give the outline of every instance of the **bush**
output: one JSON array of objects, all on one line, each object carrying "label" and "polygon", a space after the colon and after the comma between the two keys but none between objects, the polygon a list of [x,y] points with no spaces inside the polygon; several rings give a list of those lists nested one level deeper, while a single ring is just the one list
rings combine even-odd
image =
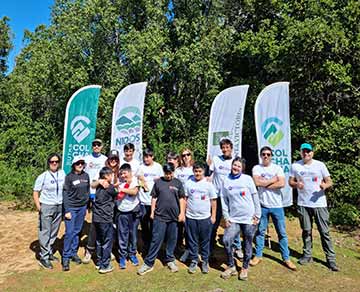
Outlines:
[{"label": "bush", "polygon": [[346,203],[339,207],[331,209],[330,212],[330,219],[333,224],[337,225],[356,226],[360,226],[360,213],[358,209],[354,206],[350,204]]}]

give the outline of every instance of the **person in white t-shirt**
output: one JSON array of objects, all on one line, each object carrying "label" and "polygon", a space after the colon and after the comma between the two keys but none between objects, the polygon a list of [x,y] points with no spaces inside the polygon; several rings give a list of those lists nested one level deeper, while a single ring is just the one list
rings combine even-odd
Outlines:
[{"label": "person in white t-shirt", "polygon": [[205,168],[202,164],[196,163],[193,166],[193,171],[194,175],[189,178],[185,183],[186,205],[186,218],[185,222],[187,238],[187,247],[189,250],[189,257],[191,261],[188,269],[189,273],[196,273],[198,262],[198,251],[200,246],[201,261],[202,259],[201,271],[205,274],[209,272],[209,267],[208,263],[210,251],[210,237],[212,226],[216,220],[216,204],[217,194],[213,185],[205,179]]},{"label": "person in white t-shirt", "polygon": [[327,208],[327,204],[325,190],[332,186],[332,182],[329,171],[323,162],[313,159],[314,154],[312,145],[307,143],[303,143],[300,148],[301,155],[302,159],[292,164],[289,183],[292,188],[297,188],[298,192],[298,197],[297,201],[300,224],[302,229],[303,247],[303,256],[299,259],[299,263],[303,265],[312,262],[312,224],[314,219],[320,234],[322,246],[326,256],[329,269],[333,271],[340,271],[336,264],[335,253],[332,243],[329,230],[329,214]]},{"label": "person in white t-shirt", "polygon": [[120,160],[120,166],[124,164],[124,163],[128,163],[131,167],[132,173],[134,176],[138,176],[138,172],[140,165],[140,161],[134,158],[135,150],[135,145],[131,143],[128,143],[124,145],[123,149],[124,153],[124,157],[121,157]]},{"label": "person in white t-shirt", "polygon": [[144,178],[144,188],[141,188],[139,192],[139,196],[143,215],[140,222],[141,226],[141,231],[143,243],[143,254],[146,255],[150,246],[152,231],[152,225],[153,221],[150,217],[151,213],[151,192],[154,185],[155,181],[164,175],[164,173],[161,165],[154,161],[154,153],[152,149],[146,148],[143,152],[143,164],[140,165],[139,170],[140,175]]},{"label": "person in white t-shirt", "polygon": [[61,222],[62,217],[63,187],[65,179],[65,172],[60,169],[61,160],[60,155],[53,153],[49,155],[47,160],[48,170],[37,177],[33,190],[33,197],[36,208],[39,213],[39,222],[38,231],[40,250],[40,255],[39,264],[46,269],[52,269],[53,267],[51,261],[58,261],[59,259],[54,256],[52,247],[57,237]]},{"label": "person in white t-shirt", "polygon": [[[89,212],[91,209],[91,204],[95,199],[96,188],[92,187],[91,188],[91,184],[95,182],[99,179],[99,174],[100,170],[104,167],[107,157],[101,153],[103,148],[103,144],[102,140],[98,139],[94,139],[92,142],[92,153],[84,157],[85,161],[85,167],[84,171],[89,174],[90,182],[90,191]],[[92,255],[95,251],[96,245],[96,232],[95,225],[91,222],[88,234],[87,243],[84,256],[82,260],[83,263],[86,264],[90,263]]]},{"label": "person in white t-shirt", "polygon": [[265,234],[269,221],[269,217],[271,216],[273,222],[278,236],[281,255],[284,262],[285,266],[292,270],[296,271],[296,267],[290,260],[290,254],[288,246],[288,239],[286,231],[285,216],[282,200],[282,194],[281,190],[285,185],[285,174],[280,166],[272,163],[272,150],[269,146],[265,146],[260,149],[261,164],[254,166],[252,173],[255,184],[258,188],[258,192],[261,206],[261,218],[255,238],[256,242],[255,254],[254,258],[250,261],[250,266],[254,266],[262,261],[263,247],[264,249]]},{"label": "person in white t-shirt", "polygon": [[[212,253],[216,242],[217,230],[219,226],[221,219],[222,215],[222,211],[220,195],[222,184],[225,178],[231,171],[232,163],[232,159],[233,145],[232,141],[226,138],[220,140],[219,146],[223,154],[219,156],[215,156],[207,161],[212,182],[218,194],[217,203],[217,208],[216,221],[214,225],[211,233],[210,252]],[[239,259],[243,259],[243,254],[241,244],[240,235],[235,238],[233,245],[234,253]],[[245,169],[243,166],[243,172]]]}]

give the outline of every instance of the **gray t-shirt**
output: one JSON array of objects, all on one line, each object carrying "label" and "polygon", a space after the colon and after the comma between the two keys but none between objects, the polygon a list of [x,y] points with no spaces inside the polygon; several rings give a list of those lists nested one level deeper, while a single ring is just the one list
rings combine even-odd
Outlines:
[{"label": "gray t-shirt", "polygon": [[53,205],[62,204],[63,200],[63,187],[65,180],[65,173],[63,170],[59,170],[56,172],[46,171],[37,177],[33,190],[39,192],[40,192],[40,196],[39,200],[41,204]]}]

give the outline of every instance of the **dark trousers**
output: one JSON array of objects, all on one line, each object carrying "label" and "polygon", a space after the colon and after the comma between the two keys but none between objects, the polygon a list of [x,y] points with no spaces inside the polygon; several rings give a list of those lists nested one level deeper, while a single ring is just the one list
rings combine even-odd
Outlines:
[{"label": "dark trousers", "polygon": [[212,226],[211,222],[209,218],[199,220],[187,218],[185,224],[187,236],[187,241],[190,254],[189,255],[190,260],[194,262],[198,262],[198,251],[200,245],[200,251],[201,257],[203,262],[208,262],[210,251],[210,237]]},{"label": "dark trousers", "polygon": [[233,243],[235,238],[239,236],[241,230],[244,240],[244,251],[243,268],[247,270],[252,254],[252,243],[255,232],[257,226],[252,224],[231,223],[229,227],[225,229],[223,239],[229,267],[233,267],[235,265],[233,253]]},{"label": "dark trousers", "polygon": [[135,256],[137,249],[137,231],[139,223],[139,218],[137,218],[137,213],[129,211],[131,212],[118,212],[117,217],[117,230],[119,250],[119,257]]},{"label": "dark trousers", "polygon": [[94,222],[91,222],[89,229],[87,241],[86,249],[91,252],[95,251],[96,245],[96,233],[97,235],[96,228]]},{"label": "dark trousers", "polygon": [[302,229],[303,249],[303,256],[308,257],[312,257],[312,229],[313,221],[314,219],[320,235],[322,247],[325,253],[328,262],[335,262],[335,252],[332,243],[329,231],[329,215],[328,211],[326,207],[312,208],[302,206],[298,206],[298,211],[300,224]]},{"label": "dark trousers", "polygon": [[79,246],[79,236],[82,229],[85,217],[86,211],[86,205],[82,207],[70,208],[66,211],[71,213],[71,220],[65,219],[65,232],[63,252],[63,260],[67,260],[71,258],[76,255],[77,255],[77,251]]},{"label": "dark trousers", "polygon": [[141,226],[141,230],[143,243],[143,247],[145,254],[148,252],[150,246],[151,240],[152,235],[153,221],[150,217],[151,211],[151,206],[149,205],[141,205],[143,215],[140,222]]},{"label": "dark trousers", "polygon": [[152,238],[150,246],[149,252],[144,260],[145,264],[152,267],[153,266],[159,251],[164,240],[166,237],[166,249],[165,262],[171,262],[175,260],[174,251],[176,246],[177,240],[178,226],[178,222],[175,221],[167,222],[160,221],[159,219],[155,218],[153,222],[153,227]]},{"label": "dark trousers", "polygon": [[113,228],[112,223],[106,223],[94,222],[94,224],[96,231],[97,236],[96,239],[96,250],[97,260],[98,260],[97,264],[100,268],[101,269],[107,268],[109,266],[111,258],[112,245],[113,241]]}]

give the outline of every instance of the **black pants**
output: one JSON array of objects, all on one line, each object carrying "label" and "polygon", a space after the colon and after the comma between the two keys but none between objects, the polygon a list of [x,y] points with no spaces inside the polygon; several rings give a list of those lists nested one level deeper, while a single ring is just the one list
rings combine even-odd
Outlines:
[{"label": "black pants", "polygon": [[151,213],[151,206],[149,205],[141,205],[143,215],[140,222],[141,226],[141,230],[143,245],[144,243],[143,250],[146,255],[149,249],[152,237],[153,221],[150,217]]}]

